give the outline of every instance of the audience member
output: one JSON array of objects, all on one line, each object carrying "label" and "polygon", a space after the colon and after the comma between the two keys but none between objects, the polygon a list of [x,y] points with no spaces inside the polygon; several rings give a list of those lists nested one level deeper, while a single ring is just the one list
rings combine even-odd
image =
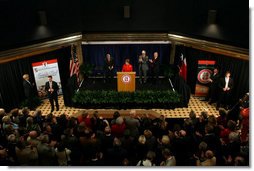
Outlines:
[{"label": "audience member", "polygon": [[160,166],[176,166],[176,161],[174,155],[173,157],[169,149],[168,150],[167,148],[163,150],[162,153],[163,156],[165,160],[160,163]]},{"label": "audience member", "polygon": [[148,151],[145,159],[141,159],[137,164],[137,166],[147,166],[145,167],[151,166],[155,166],[154,162],[155,156],[156,158],[156,153],[152,151]]},{"label": "audience member", "polygon": [[206,159],[203,161],[201,162],[198,158],[197,161],[197,166],[216,166],[216,158],[211,150],[207,150],[205,154]]},{"label": "audience member", "polygon": [[55,149],[55,151],[59,167],[60,166],[65,166],[69,165],[71,159],[70,158],[71,150],[68,149],[68,147],[67,149],[63,143],[59,143]]},{"label": "audience member", "polygon": [[134,137],[132,138],[137,138],[139,134],[139,130],[140,124],[139,120],[137,118],[136,112],[135,110],[131,110],[130,113],[131,114],[123,119],[125,119],[126,129],[128,129],[130,132],[130,136]]}]

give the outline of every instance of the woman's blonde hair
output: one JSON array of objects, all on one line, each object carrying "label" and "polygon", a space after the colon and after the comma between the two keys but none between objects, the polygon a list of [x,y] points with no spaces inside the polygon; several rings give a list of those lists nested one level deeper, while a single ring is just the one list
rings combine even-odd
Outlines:
[{"label": "woman's blonde hair", "polygon": [[144,135],[140,135],[138,139],[138,142],[142,144],[145,144],[146,142],[146,137]]},{"label": "woman's blonde hair", "polygon": [[169,136],[167,135],[163,135],[161,140],[162,144],[169,144],[170,142]]}]

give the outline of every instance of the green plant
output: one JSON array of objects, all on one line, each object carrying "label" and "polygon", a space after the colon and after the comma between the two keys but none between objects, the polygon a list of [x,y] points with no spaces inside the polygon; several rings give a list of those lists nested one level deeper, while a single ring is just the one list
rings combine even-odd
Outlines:
[{"label": "green plant", "polygon": [[167,78],[171,78],[175,75],[175,71],[172,65],[163,65],[163,67],[162,67],[164,72],[164,76]]},{"label": "green plant", "polygon": [[72,101],[80,106],[86,107],[85,106],[89,107],[89,105],[96,106],[110,107],[115,108],[120,105],[132,105],[131,108],[139,107],[156,106],[160,107],[161,104],[166,105],[164,104],[169,105],[168,107],[170,108],[170,105],[180,104],[180,97],[177,93],[170,90],[158,91],[147,90],[145,91],[127,92],[107,91],[103,90],[101,91],[97,91],[85,90],[79,92],[75,94],[73,98]]},{"label": "green plant", "polygon": [[81,64],[79,68],[79,71],[83,73],[84,75],[88,77],[88,76],[92,75],[94,66],[91,64]]}]

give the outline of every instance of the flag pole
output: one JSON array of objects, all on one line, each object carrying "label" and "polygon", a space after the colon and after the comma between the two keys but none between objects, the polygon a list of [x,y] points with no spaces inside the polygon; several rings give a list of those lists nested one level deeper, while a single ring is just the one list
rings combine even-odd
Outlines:
[{"label": "flag pole", "polygon": [[169,81],[173,91],[175,92],[175,90],[172,83],[171,79],[169,77]]}]

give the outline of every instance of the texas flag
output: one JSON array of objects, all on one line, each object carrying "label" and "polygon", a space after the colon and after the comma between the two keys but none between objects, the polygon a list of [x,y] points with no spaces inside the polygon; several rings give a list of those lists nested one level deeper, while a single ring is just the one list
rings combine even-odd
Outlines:
[{"label": "texas flag", "polygon": [[181,52],[180,61],[180,66],[179,64],[180,74],[179,72],[180,76],[182,76],[186,82],[187,80],[187,64],[186,59],[182,53]]}]

